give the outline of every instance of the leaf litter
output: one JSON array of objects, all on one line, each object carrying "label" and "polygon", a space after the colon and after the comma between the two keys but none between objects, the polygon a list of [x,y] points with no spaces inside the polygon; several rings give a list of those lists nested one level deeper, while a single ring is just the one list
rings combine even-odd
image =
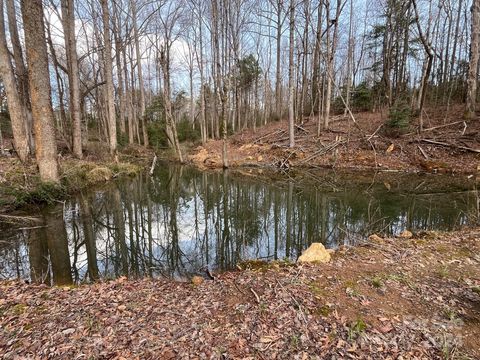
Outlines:
[{"label": "leaf litter", "polygon": [[476,290],[480,285],[480,228],[448,233],[419,233],[408,239],[383,239],[353,248],[340,247],[329,264],[313,265],[309,264],[281,266],[275,264],[258,269],[252,269],[216,274],[214,281],[191,283],[162,279],[129,280],[125,278],[75,287],[50,287],[11,281],[0,282],[0,357],[4,359],[268,359],[471,359],[480,358],[480,294]]}]

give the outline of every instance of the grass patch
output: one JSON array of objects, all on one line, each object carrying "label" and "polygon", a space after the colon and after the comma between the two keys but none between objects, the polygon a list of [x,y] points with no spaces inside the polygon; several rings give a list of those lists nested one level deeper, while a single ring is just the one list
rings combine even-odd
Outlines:
[{"label": "grass patch", "polygon": [[370,284],[375,288],[380,288],[384,287],[384,283],[382,277],[381,277],[377,275],[378,276],[376,276],[370,280]]},{"label": "grass patch", "polygon": [[324,305],[314,310],[313,313],[316,315],[326,317],[330,315],[332,311],[332,310],[328,305]]},{"label": "grass patch", "polygon": [[362,333],[364,333],[367,327],[366,323],[361,319],[357,319],[354,323],[352,323],[348,330],[348,337],[350,341],[353,340],[357,339]]},{"label": "grass patch", "polygon": [[16,304],[16,305],[12,307],[12,312],[16,315],[20,315],[24,313],[25,313],[26,309],[27,309],[27,305],[23,304],[19,303],[21,304]]}]

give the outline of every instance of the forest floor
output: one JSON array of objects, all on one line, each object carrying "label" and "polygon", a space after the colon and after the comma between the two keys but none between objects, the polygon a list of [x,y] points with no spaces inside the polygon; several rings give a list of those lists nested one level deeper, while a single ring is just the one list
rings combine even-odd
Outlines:
[{"label": "forest floor", "polygon": [[241,270],[215,275],[215,279],[195,282],[178,282],[166,279],[120,279],[93,284],[70,287],[48,287],[44,285],[29,285],[15,281],[0,281],[0,359],[32,358],[81,359],[296,359],[328,358],[333,359],[480,359],[480,227],[448,233],[420,232],[409,238],[382,238],[373,236],[363,246],[338,248],[328,264],[244,263]]},{"label": "forest floor", "polygon": [[61,181],[61,186],[55,186],[41,183],[37,167],[33,158],[24,164],[15,156],[6,156],[0,157],[0,214],[10,211],[21,206],[38,203],[48,203],[60,200],[73,193],[87,187],[123,176],[132,176],[146,169],[152,161],[154,155],[153,151],[140,146],[129,146],[119,152],[119,162],[114,162],[105,147],[99,144],[91,143],[84,152],[84,157],[81,161],[69,155],[59,155],[58,159]]},{"label": "forest floor", "polygon": [[[386,112],[354,114],[356,125],[349,116],[333,116],[330,129],[317,135],[317,120],[313,118],[305,118],[296,128],[295,135],[296,145],[294,149],[289,148],[288,129],[287,120],[270,123],[254,131],[250,128],[230,137],[228,141],[228,153],[230,167],[242,166],[303,167],[340,168],[356,170],[361,169],[391,171],[420,171],[438,173],[473,173],[480,169],[480,123],[478,119],[468,122],[462,121],[463,107],[453,106],[448,110],[444,107],[428,109],[424,117],[424,132],[419,134],[417,125],[412,125],[406,134],[396,137],[386,136],[384,122],[388,115]],[[210,141],[205,145],[192,149],[189,160],[199,167],[222,167],[222,140]]]}]

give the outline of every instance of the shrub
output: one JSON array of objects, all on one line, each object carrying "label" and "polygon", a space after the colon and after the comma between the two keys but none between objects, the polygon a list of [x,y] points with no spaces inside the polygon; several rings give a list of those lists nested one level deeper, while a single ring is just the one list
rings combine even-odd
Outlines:
[{"label": "shrub", "polygon": [[200,130],[198,125],[195,130],[189,120],[185,119],[180,120],[177,125],[177,129],[178,137],[180,142],[187,141],[195,142],[196,141],[200,138]]},{"label": "shrub", "polygon": [[406,100],[402,99],[396,101],[390,109],[389,116],[385,124],[386,134],[390,136],[398,136],[406,132],[409,128],[410,122],[412,115],[412,111],[410,106]]},{"label": "shrub", "polygon": [[157,121],[148,123],[147,132],[149,140],[151,146],[155,148],[164,148],[168,147],[168,139],[166,135],[165,123],[161,121]]},{"label": "shrub", "polygon": [[352,107],[354,111],[371,111],[373,107],[372,94],[372,89],[364,82],[362,82],[352,91],[351,96],[351,101]]}]

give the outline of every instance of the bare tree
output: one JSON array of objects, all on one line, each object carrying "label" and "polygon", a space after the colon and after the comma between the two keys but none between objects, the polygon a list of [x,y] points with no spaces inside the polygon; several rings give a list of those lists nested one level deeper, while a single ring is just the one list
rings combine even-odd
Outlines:
[{"label": "bare tree", "polygon": [[57,159],[57,147],[55,137],[54,117],[51,102],[51,93],[50,78],[48,68],[48,60],[44,21],[44,15],[42,0],[21,0],[22,14],[25,32],[25,41],[31,102],[32,106],[33,123],[35,131],[36,155],[37,164],[39,168],[41,180],[55,183],[59,183],[59,177]]},{"label": "bare tree", "polygon": [[294,84],[294,49],[295,45],[294,41],[295,23],[295,0],[290,0],[289,14],[290,18],[289,31],[289,97],[288,102],[289,124],[289,145],[292,149],[295,145],[295,141],[294,134],[295,129],[294,106],[294,97],[295,93]]},{"label": "bare tree", "polygon": [[466,118],[471,118],[475,117],[477,91],[478,73],[479,50],[480,46],[480,0],[473,0],[471,11],[472,18],[471,23],[471,32],[470,55],[470,59],[467,83],[468,86],[467,93]]},{"label": "bare tree", "polygon": [[110,15],[108,5],[108,0],[101,0],[102,10],[103,29],[104,49],[104,66],[106,87],[105,98],[107,110],[107,118],[109,139],[110,154],[117,160],[117,141],[116,118],[114,100],[114,92],[112,62],[112,57],[110,33]]},{"label": "bare tree", "polygon": [[[26,116],[25,110],[20,97],[16,83],[13,69],[7,45],[4,24],[4,10],[3,0],[0,0],[0,76],[3,82],[6,92],[12,126],[15,150],[22,162],[27,159],[29,152],[28,140],[25,126]],[[3,151],[3,143],[2,145],[2,153]]]},{"label": "bare tree", "polygon": [[80,159],[82,158],[82,140],[80,92],[80,83],[77,52],[76,48],[75,27],[74,0],[61,0],[62,18],[62,22],[64,33],[66,53],[67,57],[70,100],[70,111],[72,122],[72,147],[74,156]]}]

